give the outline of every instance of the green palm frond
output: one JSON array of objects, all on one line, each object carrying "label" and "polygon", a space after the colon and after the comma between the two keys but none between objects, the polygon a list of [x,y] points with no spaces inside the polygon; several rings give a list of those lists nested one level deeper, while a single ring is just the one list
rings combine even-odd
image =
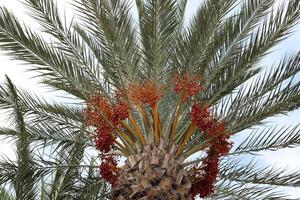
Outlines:
[{"label": "green palm frond", "polygon": [[252,162],[244,164],[241,160],[234,160],[232,161],[224,160],[228,162],[223,164],[221,169],[219,177],[222,179],[231,181],[232,182],[237,182],[241,184],[256,184],[276,186],[299,187],[300,182],[299,179],[300,174],[296,171],[292,171],[290,172],[285,169],[280,170],[275,168],[267,167],[257,167],[258,163]]},{"label": "green palm frond", "polygon": [[[248,33],[248,40],[242,39],[241,43],[237,38],[237,46],[235,49],[233,44],[229,49],[225,51],[225,55],[230,55],[230,51],[238,51],[228,58],[220,57],[226,61],[226,64],[221,60],[214,64],[213,71],[209,71],[210,78],[213,82],[217,81],[220,83],[211,83],[210,79],[207,82],[212,84],[208,87],[210,96],[208,96],[209,102],[213,103],[222,98],[226,95],[231,93],[235,88],[243,83],[257,73],[252,73],[252,76],[247,76],[247,74],[251,74],[253,68],[256,67],[257,62],[267,54],[269,49],[286,37],[291,29],[297,22],[300,16],[299,8],[300,6],[299,1],[293,1],[289,3],[286,13],[284,7],[277,10],[275,14],[271,13],[267,18],[263,20],[263,24],[259,26],[257,30],[251,33]],[[217,67],[220,66],[221,70]]]},{"label": "green palm frond", "polygon": [[[85,49],[85,45],[79,35],[73,29],[72,24],[70,24],[70,27],[66,27],[67,23],[62,21],[60,14],[56,5],[53,1],[37,0],[27,0],[26,3],[32,17],[37,20],[42,27],[44,32],[51,35],[60,42],[57,46],[57,48],[64,52],[66,57],[67,57],[72,61],[79,63],[80,64],[76,66],[81,68],[86,74],[89,79],[89,83],[98,89],[103,90],[102,84],[99,81],[99,67],[95,61],[95,57],[90,53],[90,49],[86,48]],[[84,50],[81,49],[84,48]]]},{"label": "green palm frond", "polygon": [[18,136],[18,132],[12,129],[6,128],[1,128],[0,130],[0,134],[1,136],[10,137],[15,137],[16,136],[17,137]]},{"label": "green palm frond", "polygon": [[35,164],[32,151],[30,148],[30,144],[29,135],[27,131],[25,123],[24,116],[26,114],[20,105],[19,100],[18,91],[8,77],[6,77],[6,81],[5,88],[3,87],[0,89],[6,89],[7,98],[11,100],[12,104],[11,106],[13,114],[15,117],[13,121],[14,124],[18,133],[17,143],[16,144],[17,150],[16,155],[17,153],[17,161],[16,163],[17,169],[16,173],[11,181],[16,193],[16,199],[33,199],[37,196],[36,184],[38,180],[38,174],[36,174],[34,170]]},{"label": "green palm frond", "polygon": [[258,99],[253,102],[242,109],[237,117],[241,117],[236,121],[236,125],[234,125],[233,130],[236,131],[246,128],[250,127],[250,126],[255,124],[262,123],[260,122],[268,117],[273,116],[277,114],[284,114],[290,111],[295,110],[299,108],[300,102],[300,82],[293,85],[289,84],[283,89],[275,91],[270,93],[263,99]]},{"label": "green palm frond", "polygon": [[[76,0],[74,4],[76,10],[78,10],[79,15],[84,23],[84,27],[96,38],[91,41],[96,45],[87,45],[95,52],[100,51],[95,55],[101,67],[104,71],[102,73],[104,80],[118,88],[122,88],[129,82],[136,79],[137,71],[137,67],[136,66],[139,61],[138,51],[132,17],[129,11],[130,7],[129,3],[126,1],[107,1],[99,2],[94,0],[90,1],[82,0]],[[88,36],[83,39],[89,42],[87,44],[92,44]],[[75,28],[83,33],[79,27]],[[129,55],[134,57],[129,59]]]},{"label": "green palm frond", "polygon": [[284,148],[291,148],[296,147],[300,145],[300,134],[299,125],[295,125],[297,126],[285,127],[275,127],[277,126],[266,128],[263,130],[255,130],[250,133],[248,138],[247,138],[240,143],[229,155],[237,155],[247,153],[255,153],[260,151],[269,150],[275,151],[276,150]]},{"label": "green palm frond", "polygon": [[266,200],[264,199],[272,200],[279,199],[290,200],[294,200],[291,198],[289,198],[281,192],[276,191],[274,187],[266,186],[246,186],[243,184],[229,183],[229,184],[221,186],[217,186],[215,194],[212,195],[211,199],[215,200],[237,200],[241,199],[246,200],[253,200],[251,199],[260,200]]},{"label": "green palm frond", "polygon": [[27,9],[29,12],[30,16],[31,16],[35,19],[40,22],[39,25],[41,25],[44,31],[49,34],[52,35],[58,39],[62,41],[64,40],[64,34],[67,30],[66,29],[65,24],[62,20],[56,4],[54,1],[34,0],[26,0],[24,4],[25,4]]},{"label": "green palm frond", "polygon": [[[43,99],[35,97],[27,92],[19,91],[18,96],[18,102],[21,108],[26,114],[27,121],[26,123],[27,133],[31,140],[43,142],[46,140],[53,141],[54,143],[64,141],[75,142],[77,137],[80,133],[83,120],[81,107],[75,106],[64,106],[59,104],[53,103],[49,104]],[[5,108],[13,108],[15,105],[13,100],[6,89],[2,87],[0,91],[0,107]],[[11,129],[2,129],[0,135],[18,137],[18,131]],[[86,130],[86,140],[88,140],[87,136],[90,134]]]},{"label": "green palm frond", "polygon": [[[37,198],[40,191],[43,193],[44,199],[53,199],[76,198],[81,195],[86,195],[85,193],[77,189],[78,180],[81,180],[83,186],[86,182],[93,182],[95,175],[88,178],[81,175],[80,167],[84,154],[87,139],[83,136],[86,128],[82,127],[76,136],[76,131],[72,130],[69,126],[62,124],[55,125],[50,123],[51,119],[57,117],[68,117],[67,113],[70,114],[69,118],[74,120],[75,115],[77,120],[81,120],[70,109],[69,112],[58,105],[50,105],[42,104],[43,100],[36,100],[27,93],[23,93],[15,88],[8,77],[7,81],[0,91],[0,105],[3,109],[7,109],[12,112],[13,122],[16,126],[15,130],[6,128],[1,130],[1,134],[7,137],[11,137],[16,140],[17,150],[17,162],[5,158],[0,164],[0,185],[7,184],[11,184],[16,194],[16,199],[33,199]],[[43,153],[39,155],[33,151],[32,146],[37,141],[42,142],[47,141],[46,145],[35,147],[41,149],[38,151],[49,151],[49,144],[50,145],[55,145],[53,150],[50,151],[53,155],[49,158]],[[98,188],[102,188],[101,192],[107,190],[103,181],[98,179]],[[37,118],[44,117],[44,120],[33,119],[36,114],[40,114]],[[44,184],[45,188],[40,187],[41,180]],[[96,199],[104,194],[99,194],[94,197]],[[48,115],[43,116],[41,112],[48,113]],[[55,143],[48,143],[51,139]],[[67,131],[70,137],[66,137]],[[53,115],[49,114],[51,109]],[[44,180],[51,180],[50,183]],[[56,154],[59,158],[54,158]],[[56,119],[57,123],[61,121]],[[51,186],[51,191],[48,190]]]},{"label": "green palm frond", "polygon": [[0,174],[0,185],[2,186],[8,183],[12,183],[12,180],[14,180],[16,176],[17,172],[17,167],[15,163],[7,158],[1,158],[2,160],[5,159],[5,161],[1,161],[0,164],[1,173]]},{"label": "green palm frond", "polygon": [[157,0],[151,1],[146,1],[138,7],[139,11],[139,23],[141,35],[142,52],[145,56],[143,64],[143,73],[145,77],[150,76],[150,78],[155,80],[156,82],[165,81],[165,76],[169,76],[172,69],[171,65],[170,60],[173,50],[172,50],[176,36],[178,35],[177,28],[182,21],[180,18],[180,14],[176,6],[175,1],[169,0],[165,1]]},{"label": "green palm frond", "polygon": [[98,199],[105,200],[110,198],[109,187],[99,176],[98,171],[93,167],[96,163],[96,158],[91,158],[91,162],[89,163],[90,167],[86,170],[87,176],[82,178],[81,180],[83,184],[76,187],[76,191],[80,192],[78,199],[89,199],[94,200]]},{"label": "green palm frond", "polygon": [[226,116],[226,121],[231,122],[235,121],[237,110],[239,110],[252,104],[254,101],[262,99],[269,93],[274,90],[277,90],[283,87],[286,82],[293,80],[295,76],[299,72],[300,68],[299,61],[299,52],[291,55],[287,55],[281,60],[279,64],[273,66],[273,68],[267,72],[261,73],[253,79],[252,83],[240,88],[236,93],[233,97],[222,100],[222,102],[216,107],[220,107],[220,113],[222,116]]},{"label": "green palm frond", "polygon": [[182,42],[179,42],[178,48],[176,54],[179,54],[179,61],[175,64],[179,63],[178,68],[182,68],[183,71],[189,71],[199,73],[204,71],[208,67],[204,62],[208,62],[208,58],[206,56],[211,54],[214,50],[219,48],[217,44],[215,44],[221,40],[215,38],[218,34],[219,29],[221,28],[224,22],[224,18],[231,8],[234,7],[235,1],[229,1],[223,2],[214,0],[210,0],[204,2],[198,10],[196,14],[182,34]]},{"label": "green palm frond", "polygon": [[[62,88],[61,89],[71,93],[71,94],[80,98],[86,98],[82,92],[82,91],[91,90],[88,81],[89,79],[85,72],[79,69],[74,61],[66,59],[64,52],[55,48],[50,47],[44,39],[34,33],[27,27],[19,22],[16,17],[5,8],[1,8],[0,13],[0,34],[1,38],[0,43],[1,47],[8,52],[13,53],[14,57],[24,61],[35,66],[33,69],[42,73],[48,83],[60,83]],[[72,88],[72,90],[68,90],[68,88]]]},{"label": "green palm frond", "polygon": [[[72,199],[76,193],[74,190],[74,185],[76,185],[75,181],[78,177],[80,172],[79,172],[78,168],[66,167],[68,168],[61,168],[57,170],[52,183],[50,183],[52,189],[49,193],[49,199]],[[84,148],[84,144],[80,142],[80,139],[76,144],[69,146],[62,147],[60,152],[59,153],[59,157],[60,155],[62,160],[61,164],[74,165],[78,165],[80,164],[83,157]],[[67,157],[63,154],[67,153],[68,157]]]},{"label": "green palm frond", "polygon": [[8,193],[4,188],[0,188],[0,199],[3,200],[14,200],[13,196]]}]

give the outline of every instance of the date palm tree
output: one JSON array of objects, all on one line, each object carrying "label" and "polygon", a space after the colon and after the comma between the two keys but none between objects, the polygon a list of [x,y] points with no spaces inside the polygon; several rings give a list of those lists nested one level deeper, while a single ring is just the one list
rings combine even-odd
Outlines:
[{"label": "date palm tree", "polygon": [[207,0],[203,1],[194,17],[186,24],[185,19],[187,0],[138,0],[134,1],[118,0],[72,0],[75,16],[69,24],[62,16],[53,0],[24,0],[31,16],[39,22],[41,32],[37,32],[19,21],[12,12],[4,7],[0,8],[0,48],[13,59],[17,59],[30,66],[30,70],[38,72],[40,82],[72,99],[66,102],[60,100],[55,102],[16,88],[8,77],[0,89],[0,107],[9,113],[13,128],[1,128],[0,135],[13,138],[16,143],[16,162],[4,157],[0,164],[0,183],[8,192],[1,190],[1,195],[8,199],[163,199],[193,199],[197,197],[211,199],[289,199],[288,193],[280,192],[277,187],[298,187],[300,182],[300,172],[292,172],[261,165],[246,157],[262,151],[296,147],[300,144],[299,127],[263,126],[267,118],[298,109],[300,104],[300,83],[297,77],[300,67],[300,52],[290,53],[271,68],[261,66],[261,60],[281,41],[291,34],[300,17],[300,0],[290,0],[279,6],[272,0]]}]

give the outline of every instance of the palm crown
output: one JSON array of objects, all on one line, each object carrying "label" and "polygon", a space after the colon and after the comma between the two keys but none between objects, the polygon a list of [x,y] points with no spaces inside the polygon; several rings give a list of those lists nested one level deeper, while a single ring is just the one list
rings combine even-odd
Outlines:
[{"label": "palm crown", "polygon": [[[9,184],[16,195],[11,195],[1,190],[0,195],[7,199],[152,199],[188,199],[197,197],[213,199],[276,199],[285,198],[285,193],[279,193],[275,186],[290,186],[295,187],[299,185],[299,173],[286,172],[258,166],[253,162],[244,161],[238,157],[268,149],[275,150],[287,147],[293,147],[299,144],[299,126],[277,129],[273,127],[265,129],[258,134],[253,131],[241,142],[234,145],[230,140],[235,134],[261,124],[265,118],[297,109],[300,103],[299,82],[293,78],[299,73],[299,52],[288,55],[271,70],[264,71],[259,62],[277,43],[286,38],[300,18],[300,1],[291,0],[285,5],[274,10],[274,0],[249,0],[233,1],[205,0],[188,25],[184,24],[185,8],[188,0],[153,0],[119,1],[75,0],[73,4],[77,17],[69,25],[61,18],[55,3],[48,0],[24,0],[31,14],[40,24],[42,32],[51,38],[51,42],[24,25],[6,8],[0,9],[0,47],[11,56],[30,65],[32,70],[39,72],[43,84],[67,93],[74,100],[69,104],[48,102],[29,93],[17,89],[8,77],[5,84],[0,89],[0,107],[10,112],[15,128],[0,130],[0,135],[16,138],[17,161],[3,160],[0,164],[0,185]],[[132,6],[137,8],[137,20],[132,15]],[[125,164],[118,164],[118,159],[125,158]],[[97,154],[91,153],[90,148],[99,150]]]}]

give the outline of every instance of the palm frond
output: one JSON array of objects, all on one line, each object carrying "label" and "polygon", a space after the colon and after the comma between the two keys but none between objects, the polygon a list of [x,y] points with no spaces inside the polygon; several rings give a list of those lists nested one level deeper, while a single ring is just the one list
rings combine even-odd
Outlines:
[{"label": "palm frond", "polygon": [[285,127],[281,127],[273,126],[275,127],[263,128],[265,129],[261,131],[257,130],[252,131],[254,132],[249,133],[249,136],[244,140],[230,153],[227,155],[237,155],[247,153],[256,153],[260,151],[269,150],[275,151],[284,148],[291,148],[296,147],[300,145],[300,134],[299,125],[295,125],[297,126]]},{"label": "palm frond", "polygon": [[254,101],[249,105],[248,105],[239,111],[238,116],[242,118],[235,121],[236,123],[232,128],[233,132],[247,128],[253,125],[260,124],[262,120],[275,115],[288,113],[288,111],[292,111],[299,108],[300,98],[300,82],[293,84],[291,82],[283,89],[279,88],[271,92],[263,99],[258,99]]},{"label": "palm frond", "polygon": [[17,137],[18,136],[18,132],[15,130],[7,128],[0,128],[0,135],[6,137]]},{"label": "palm frond", "polygon": [[[42,142],[46,140],[53,141],[47,145],[51,145],[54,143],[58,143],[64,141],[72,142],[76,142],[76,138],[79,134],[82,129],[82,124],[84,120],[82,116],[82,109],[78,106],[75,105],[71,106],[65,106],[60,104],[54,103],[49,104],[43,99],[24,91],[18,90],[18,101],[19,109],[26,113],[26,127],[28,136],[32,140]],[[5,87],[0,87],[0,107],[3,109],[8,109],[10,110],[15,107],[15,103],[8,91]],[[18,137],[18,131],[11,129],[5,128],[1,130],[0,135],[16,138]],[[88,138],[89,132],[86,130],[85,140],[86,140],[88,144]]]},{"label": "palm frond", "polygon": [[3,200],[14,200],[13,196],[7,192],[4,188],[0,188],[0,199]]},{"label": "palm frond", "polygon": [[[129,3],[125,1],[107,1],[99,2],[94,0],[90,1],[82,0],[77,0],[74,4],[75,8],[79,11],[79,15],[85,24],[84,25],[96,39],[97,43],[97,49],[100,50],[101,54],[98,53],[97,59],[104,70],[103,77],[111,84],[118,88],[123,88],[124,85],[136,78],[136,69],[139,58],[137,45],[136,43],[132,16],[129,11],[130,7]],[[84,40],[88,40],[87,36]],[[129,60],[129,54],[131,58]]]},{"label": "palm frond", "polygon": [[25,113],[19,103],[18,91],[11,81],[7,76],[6,78],[6,93],[10,96],[8,97],[13,103],[12,107],[13,109],[13,113],[15,117],[14,122],[16,129],[18,133],[18,137],[16,147],[17,145],[17,163],[16,161],[17,169],[16,174],[11,181],[14,187],[16,194],[16,199],[33,199],[37,196],[37,192],[35,184],[37,183],[38,179],[33,168],[35,165],[33,158],[32,150],[30,148],[30,144],[29,135],[27,131],[24,117]]},{"label": "palm frond", "polygon": [[254,200],[252,199],[259,200],[273,200],[277,199],[292,200],[292,198],[289,198],[285,195],[280,192],[276,191],[274,187],[266,186],[247,186],[243,184],[233,183],[225,183],[219,186],[217,184],[215,194],[212,195],[211,199],[226,200]]},{"label": "palm frond", "polygon": [[222,179],[237,182],[241,184],[254,184],[263,185],[278,186],[295,187],[299,187],[300,182],[299,179],[300,174],[296,171],[289,171],[286,169],[278,169],[269,167],[257,167],[258,164],[252,161],[252,162],[244,164],[241,160],[236,160],[230,161],[226,160],[229,162],[223,164],[221,168],[219,177]]},{"label": "palm frond", "polygon": [[90,163],[89,162],[90,167],[88,169],[87,174],[86,176],[81,178],[81,180],[82,184],[77,187],[76,188],[79,194],[79,199],[98,199],[105,200],[110,198],[109,187],[99,176],[99,171],[93,167],[92,166],[96,164],[95,160],[98,159],[92,157]]},{"label": "palm frond", "polygon": [[39,21],[39,25],[43,28],[42,30],[60,40],[64,40],[64,38],[63,33],[67,31],[65,25],[67,23],[64,23],[60,16],[56,3],[55,4],[53,0],[48,1],[42,0],[26,0],[24,3],[26,7],[29,12],[30,16]]},{"label": "palm frond", "polygon": [[192,73],[199,73],[199,71],[203,71],[206,66],[205,64],[201,65],[201,63],[208,59],[206,56],[211,55],[211,52],[213,52],[213,44],[217,41],[213,39],[217,34],[219,29],[223,23],[224,17],[234,5],[236,1],[230,1],[222,2],[214,0],[209,0],[203,2],[195,15],[186,29],[184,29],[179,42],[178,49],[176,49],[176,55],[179,60],[175,64],[179,65],[176,67],[184,71],[189,71]]},{"label": "palm frond", "polygon": [[[237,87],[256,74],[252,73],[254,68],[258,62],[267,54],[269,49],[288,36],[291,30],[297,22],[300,16],[299,9],[300,5],[298,1],[290,1],[286,11],[284,7],[280,7],[275,14],[271,13],[268,17],[264,19],[263,24],[256,30],[249,35],[248,41],[244,39],[238,43],[236,48],[232,47],[228,49],[238,52],[233,54],[233,57],[226,58],[222,56],[221,59],[213,70],[209,72],[210,76],[210,80],[220,82],[215,85],[213,82],[208,88],[209,103],[213,104],[220,99],[233,91]],[[252,76],[244,76],[250,73],[253,74]],[[224,66],[219,70],[218,66]],[[271,4],[270,5],[265,8],[269,9]],[[212,81],[206,81],[210,84]],[[224,62],[220,61],[224,58]],[[215,73],[218,76],[214,76]],[[224,74],[228,74],[225,77]],[[218,75],[222,74],[222,76]]]},{"label": "palm frond", "polygon": [[[142,3],[137,1],[136,2],[138,6],[139,16],[139,23],[142,47],[142,52],[145,56],[143,61],[143,68],[142,68],[144,76],[154,80],[160,82],[166,81],[172,71],[172,63],[170,63],[170,59],[173,51],[174,41],[179,32],[178,27],[182,25],[182,13],[180,16],[180,7],[177,6],[176,1],[172,0],[163,1],[159,0],[148,0]],[[183,6],[185,7],[186,2],[183,2]]]},{"label": "palm frond", "polygon": [[[77,179],[80,177],[80,173],[79,168],[67,167],[65,168],[58,168],[56,172],[52,182],[50,183],[52,190],[46,195],[48,195],[50,199],[64,199],[68,198],[69,199],[76,198],[77,193],[74,191]],[[78,138],[78,142],[72,145],[68,145],[68,144],[62,147],[60,152],[59,153],[60,159],[59,157],[60,164],[75,165],[79,165],[82,161],[84,154],[85,144]],[[68,152],[67,154],[65,153]]]},{"label": "palm frond", "polygon": [[[15,179],[17,172],[17,168],[16,163],[6,158],[2,158],[1,162],[0,163],[0,185],[2,186],[6,184],[13,183],[11,182]],[[3,161],[4,160],[6,161]]]},{"label": "palm frond", "polygon": [[[35,34],[27,27],[23,25],[18,21],[16,17],[5,8],[1,8],[0,13],[0,44],[1,48],[12,54],[16,59],[24,61],[28,63],[33,64],[33,70],[41,72],[48,82],[55,81],[61,81],[60,83],[72,86],[72,89],[76,91],[76,92],[69,91],[74,95],[84,99],[85,97],[82,93],[82,91],[87,91],[91,90],[90,86],[88,83],[89,79],[83,71],[77,68],[77,64],[70,60],[66,59],[65,55],[62,51],[52,48],[39,36]],[[68,90],[65,91],[69,92]]]},{"label": "palm frond", "polygon": [[65,52],[65,56],[74,61],[81,64],[77,66],[80,67],[86,74],[88,78],[89,76],[90,83],[100,90],[103,90],[99,77],[100,74],[98,68],[99,68],[95,61],[95,59],[89,51],[91,51],[87,48],[86,48],[80,37],[73,29],[73,25],[71,23],[69,27],[65,27],[67,23],[62,20],[56,4],[55,4],[53,0],[48,1],[44,0],[27,0],[25,4],[30,12],[31,16],[36,19],[43,28],[43,31],[55,37],[56,40],[58,40],[58,44],[54,41],[56,47]]},{"label": "palm frond", "polygon": [[236,93],[232,94],[229,98],[225,98],[216,106],[219,111],[221,116],[226,116],[225,120],[229,122],[229,121],[234,120],[236,111],[241,108],[245,107],[255,101],[255,100],[264,98],[264,96],[273,90],[283,87],[286,82],[294,78],[298,73],[300,69],[299,60],[300,59],[299,52],[289,55],[287,55],[281,59],[280,64],[274,65],[272,69],[258,75],[247,85],[241,87]]}]

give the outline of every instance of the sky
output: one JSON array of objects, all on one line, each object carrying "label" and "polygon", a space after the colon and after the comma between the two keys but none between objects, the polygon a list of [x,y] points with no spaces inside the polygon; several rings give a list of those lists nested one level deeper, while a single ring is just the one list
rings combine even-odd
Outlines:
[{"label": "sky", "polygon": [[[27,90],[35,92],[36,94],[51,98],[54,96],[59,94],[55,93],[51,93],[45,88],[37,84],[38,80],[32,78],[35,74],[28,72],[28,68],[18,61],[14,60],[10,60],[8,55],[4,55],[0,50],[0,82],[3,83],[5,74],[7,74],[17,86]],[[289,149],[272,152],[263,152],[260,157],[261,162],[279,168],[286,167],[292,170],[300,170],[300,148],[295,148],[293,149]],[[269,66],[279,61],[282,56],[289,52],[300,50],[300,25],[294,29],[294,34],[286,40],[275,47],[274,52],[268,55],[262,62],[263,65]],[[21,3],[23,0],[0,0],[0,6],[5,6],[14,12],[16,16],[27,24],[29,24],[31,28],[38,29],[38,25],[27,15],[25,10]],[[268,119],[270,125],[277,123],[281,125],[294,125],[300,122],[300,110],[297,110],[288,114],[287,116],[281,116],[273,117]],[[13,143],[8,140],[0,140],[0,156],[3,155],[13,158],[14,156],[12,149],[14,147]],[[202,0],[188,0],[187,9],[186,22],[194,15]],[[5,114],[0,111],[0,127],[9,127],[10,125],[6,119],[5,121]],[[59,0],[58,3],[60,8],[69,9],[68,3],[72,0]],[[291,193],[295,197],[299,197],[300,189],[290,189]],[[68,18],[72,18],[70,12],[66,12]],[[278,2],[282,2],[285,0],[278,0]]]}]

